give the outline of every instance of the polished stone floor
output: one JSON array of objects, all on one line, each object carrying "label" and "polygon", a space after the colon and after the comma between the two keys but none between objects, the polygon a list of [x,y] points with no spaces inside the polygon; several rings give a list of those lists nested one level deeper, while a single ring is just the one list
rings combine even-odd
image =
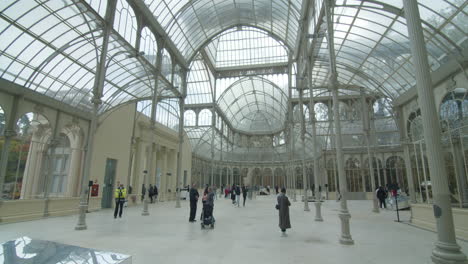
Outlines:
[{"label": "polished stone floor", "polygon": [[[355,263],[363,264],[372,263],[384,264],[407,263],[430,263],[429,259],[436,236],[434,232],[423,230],[404,223],[395,223],[396,215],[395,211],[385,210],[378,214],[371,213],[371,201],[350,201],[349,205],[351,216],[351,233],[356,245],[346,246],[339,244],[340,224],[338,214],[339,203],[327,200],[323,205],[323,222],[314,222],[314,204],[310,203],[311,212],[304,212],[302,202],[294,202],[291,208],[292,229],[288,230],[288,237],[282,237],[278,228],[278,216],[274,207],[276,197],[270,196],[247,201],[246,207],[233,207],[230,200],[220,199],[216,200],[214,214],[217,220],[215,229],[200,229],[200,222],[188,223],[189,204],[182,200],[182,208],[175,208],[175,202],[164,202],[150,205],[150,216],[141,216],[141,206],[125,208],[123,219],[113,219],[113,211],[107,210],[87,214],[88,229],[84,231],[74,231],[78,216],[59,217],[20,223],[0,225],[0,243],[22,236],[108,251],[132,255],[134,264],[161,263],[214,263],[218,264],[225,263]],[[468,255],[468,242],[458,241],[464,253]],[[401,212],[402,221],[409,220],[409,211]],[[200,205],[196,216],[200,215]]]}]

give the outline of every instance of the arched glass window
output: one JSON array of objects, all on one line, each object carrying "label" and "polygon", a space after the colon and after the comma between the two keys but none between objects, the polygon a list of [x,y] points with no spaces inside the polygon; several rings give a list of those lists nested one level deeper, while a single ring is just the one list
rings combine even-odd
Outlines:
[{"label": "arched glass window", "polygon": [[165,49],[163,49],[162,54],[162,63],[161,74],[170,82],[172,82],[172,59],[170,53]]},{"label": "arched glass window", "polygon": [[156,121],[166,126],[167,127],[177,131],[178,130],[179,118],[179,103],[177,99],[166,99],[164,100],[159,102],[156,108]]},{"label": "arched glass window", "polygon": [[[58,144],[55,148],[54,155],[50,157],[52,160],[52,167],[51,174],[49,179],[50,183],[49,191],[52,196],[62,196],[67,190],[68,173],[70,166],[70,157],[71,153],[70,142],[69,138],[65,134],[61,133],[58,139]],[[52,154],[49,148],[49,155]]]},{"label": "arched glass window", "polygon": [[326,164],[326,168],[328,181],[328,191],[332,192],[336,192],[339,184],[337,173],[336,163],[333,159],[329,159]]},{"label": "arched glass window", "polygon": [[407,192],[407,195],[409,195],[407,179],[406,174],[404,159],[398,156],[391,156],[391,157],[387,159],[387,163],[386,167],[387,171],[387,182],[390,184],[396,184],[400,187],[402,191]]},{"label": "arched glass window", "polygon": [[184,125],[187,126],[195,126],[196,124],[196,113],[192,110],[186,110],[184,114]]},{"label": "arched glass window", "polygon": [[17,134],[11,143],[3,193],[2,196],[7,199],[27,199],[43,197],[45,180],[48,175],[48,165],[46,161],[48,157],[46,153],[51,134],[51,129],[47,118],[41,114],[29,112],[20,117],[17,122],[16,130]]},{"label": "arched glass window", "polygon": [[328,116],[328,106],[323,103],[317,103],[315,104],[314,105],[315,117],[317,121],[327,121],[329,117]]},{"label": "arched glass window", "polygon": [[386,98],[380,98],[374,102],[373,106],[374,116],[377,118],[389,117],[392,116],[392,103],[390,99]]},{"label": "arched glass window", "polygon": [[140,45],[139,49],[144,52],[144,56],[151,64],[155,65],[156,61],[158,48],[157,47],[157,42],[155,37],[153,33],[146,27],[142,29],[141,36]]},{"label": "arched glass window", "polygon": [[348,189],[349,192],[359,192],[363,191],[362,186],[362,179],[360,171],[361,169],[360,163],[358,159],[354,158],[349,158],[346,162],[345,170]]},{"label": "arched glass window", "polygon": [[203,109],[199,114],[198,125],[201,126],[210,126],[211,124],[212,114],[211,110],[207,109]]},{"label": "arched glass window", "polygon": [[442,130],[445,131],[456,129],[461,127],[468,122],[468,90],[464,88],[457,88],[452,91],[448,93],[443,99],[441,104],[439,113],[442,124]]},{"label": "arched glass window", "polygon": [[114,27],[121,36],[126,40],[134,47],[136,43],[137,23],[135,14],[133,10],[125,0],[118,0],[116,7],[116,10],[114,23]]}]

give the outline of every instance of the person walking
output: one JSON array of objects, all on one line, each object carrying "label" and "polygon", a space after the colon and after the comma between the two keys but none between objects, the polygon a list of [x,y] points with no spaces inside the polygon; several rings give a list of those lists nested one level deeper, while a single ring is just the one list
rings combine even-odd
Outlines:
[{"label": "person walking", "polygon": [[193,184],[191,189],[190,190],[189,194],[190,202],[190,211],[189,222],[196,222],[195,217],[197,208],[197,204],[199,196],[198,190],[196,188],[196,184]]},{"label": "person walking", "polygon": [[276,209],[278,209],[279,213],[279,228],[280,228],[282,232],[282,236],[286,236],[286,229],[287,229],[291,228],[289,212],[289,207],[291,204],[287,196],[286,195],[286,190],[284,187],[281,189],[281,193],[277,196],[277,202]]},{"label": "person walking", "polygon": [[236,203],[239,208],[240,206],[240,199],[241,189],[238,184],[235,188],[236,199]]},{"label": "person walking", "polygon": [[149,187],[149,191],[148,189],[149,193],[150,203],[153,203],[154,189],[154,188],[150,183]]},{"label": "person walking", "polygon": [[157,202],[158,193],[158,189],[156,185],[154,185],[153,189],[153,193],[154,201]]},{"label": "person walking", "polygon": [[243,201],[243,207],[245,207],[245,204],[247,196],[248,189],[247,188],[245,185],[242,185],[242,189]]},{"label": "person walking", "polygon": [[[123,211],[123,206],[125,202],[127,192],[123,184],[120,184],[116,189],[114,194],[115,202],[116,202],[115,207],[114,214],[114,218],[117,218],[117,214],[119,213],[119,218],[121,218]],[[119,210],[120,207],[120,212]]]}]

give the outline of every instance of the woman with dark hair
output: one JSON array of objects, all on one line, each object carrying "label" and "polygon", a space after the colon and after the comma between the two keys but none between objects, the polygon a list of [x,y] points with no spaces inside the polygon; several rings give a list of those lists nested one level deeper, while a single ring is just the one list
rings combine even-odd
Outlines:
[{"label": "woman with dark hair", "polygon": [[289,207],[291,204],[287,196],[286,195],[286,190],[284,187],[281,189],[281,193],[277,196],[277,203],[276,208],[278,209],[279,213],[279,228],[280,228],[282,232],[282,236],[286,236],[286,229],[292,228],[291,227],[289,213]]}]

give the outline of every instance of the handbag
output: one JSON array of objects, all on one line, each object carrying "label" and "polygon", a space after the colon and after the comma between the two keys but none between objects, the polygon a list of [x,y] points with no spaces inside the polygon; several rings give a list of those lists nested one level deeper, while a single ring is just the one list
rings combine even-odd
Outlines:
[{"label": "handbag", "polygon": [[275,207],[278,211],[280,207],[279,204],[276,204]]}]

